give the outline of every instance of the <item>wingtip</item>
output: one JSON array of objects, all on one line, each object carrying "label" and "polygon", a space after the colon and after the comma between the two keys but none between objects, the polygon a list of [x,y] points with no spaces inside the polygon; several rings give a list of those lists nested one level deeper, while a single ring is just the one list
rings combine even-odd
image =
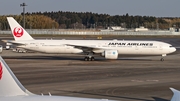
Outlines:
[{"label": "wingtip", "polygon": [[173,88],[171,86],[169,89],[174,92],[175,91],[177,90]]},{"label": "wingtip", "polygon": [[169,88],[173,93],[178,92],[180,92],[180,91],[177,90],[171,87]]},{"label": "wingtip", "polygon": [[169,88],[170,90],[174,90],[174,88],[170,87]]}]

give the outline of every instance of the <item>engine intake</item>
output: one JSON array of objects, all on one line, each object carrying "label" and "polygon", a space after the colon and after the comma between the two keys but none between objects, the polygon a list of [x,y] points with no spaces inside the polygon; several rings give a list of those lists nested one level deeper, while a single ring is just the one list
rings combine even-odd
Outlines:
[{"label": "engine intake", "polygon": [[117,59],[118,57],[118,51],[116,50],[106,50],[102,53],[102,57],[103,56],[107,59]]}]

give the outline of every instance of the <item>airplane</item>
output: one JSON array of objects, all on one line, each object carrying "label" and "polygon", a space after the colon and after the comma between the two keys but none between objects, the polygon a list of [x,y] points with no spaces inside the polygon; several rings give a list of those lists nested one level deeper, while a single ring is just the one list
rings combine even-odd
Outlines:
[{"label": "airplane", "polygon": [[0,55],[0,101],[116,101],[114,100],[102,99],[86,98],[74,97],[60,96],[44,95],[37,95],[32,93],[25,88],[20,82],[14,74],[6,63]]},{"label": "airplane", "polygon": [[118,54],[119,56],[124,55],[154,55],[161,56],[161,61],[164,61],[164,57],[168,54],[172,53],[176,51],[176,48],[174,47],[170,44],[164,42],[156,41],[149,41],[129,40],[52,40],[42,39],[37,40],[31,37],[23,27],[12,17],[7,17],[8,22],[10,26],[12,33],[14,37],[15,41],[7,41],[5,42],[13,44],[20,48],[23,48],[27,50],[35,51],[45,53],[56,53],[54,54],[61,53],[81,54],[86,54],[85,58],[83,59],[86,61],[94,61],[95,59],[93,55],[97,54],[102,56],[106,59],[118,59]]},{"label": "airplane", "polygon": [[180,91],[177,90],[173,88],[170,88],[171,90],[174,94],[172,98],[171,97],[171,101],[180,101]]}]

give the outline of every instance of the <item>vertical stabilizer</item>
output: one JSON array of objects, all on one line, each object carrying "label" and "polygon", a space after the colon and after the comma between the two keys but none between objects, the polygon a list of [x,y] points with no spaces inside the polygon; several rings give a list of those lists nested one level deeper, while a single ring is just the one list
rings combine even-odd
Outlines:
[{"label": "vertical stabilizer", "polygon": [[6,63],[2,58],[0,55],[0,96],[14,96],[23,95],[27,95],[32,94],[24,88],[24,87],[19,81],[9,67]]},{"label": "vertical stabilizer", "polygon": [[22,26],[12,17],[7,17],[7,19],[11,29],[11,31],[15,40],[15,41],[28,40],[33,40],[33,38],[28,34],[24,28],[22,28]]},{"label": "vertical stabilizer", "polygon": [[172,98],[171,101],[180,101],[180,91],[177,90],[173,88],[170,88],[173,93],[174,93]]}]

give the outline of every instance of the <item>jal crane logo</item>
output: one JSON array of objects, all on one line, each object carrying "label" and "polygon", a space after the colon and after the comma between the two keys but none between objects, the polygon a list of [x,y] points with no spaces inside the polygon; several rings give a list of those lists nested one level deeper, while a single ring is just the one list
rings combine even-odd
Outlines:
[{"label": "jal crane logo", "polygon": [[13,34],[15,35],[13,36],[20,37],[22,36],[24,32],[22,28],[21,27],[17,27],[15,28],[14,29]]}]

